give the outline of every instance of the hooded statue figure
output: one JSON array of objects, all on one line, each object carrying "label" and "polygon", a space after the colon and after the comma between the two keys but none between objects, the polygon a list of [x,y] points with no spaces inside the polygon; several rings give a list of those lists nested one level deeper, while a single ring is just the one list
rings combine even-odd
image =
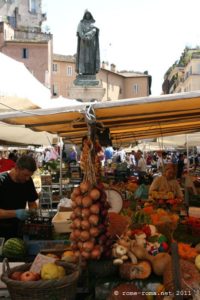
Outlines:
[{"label": "hooded statue figure", "polygon": [[76,71],[78,74],[85,75],[94,75],[99,72],[100,66],[99,41],[99,29],[92,24],[96,22],[95,21],[92,15],[89,11],[86,10],[84,14],[83,18],[79,23],[77,31],[78,41],[77,45],[76,66]]}]

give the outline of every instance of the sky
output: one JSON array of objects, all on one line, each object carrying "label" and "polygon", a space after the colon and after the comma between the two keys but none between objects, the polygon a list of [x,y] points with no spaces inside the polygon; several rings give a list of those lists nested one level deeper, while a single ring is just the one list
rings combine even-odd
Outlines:
[{"label": "sky", "polygon": [[164,74],[173,63],[179,59],[185,47],[195,47],[200,45],[200,19],[199,15],[200,7],[200,0],[93,0],[43,0],[43,12],[47,12],[47,21],[42,25],[46,28],[48,27],[53,35],[53,50],[55,54],[72,55],[76,54],[77,41],[76,32],[79,21],[81,20],[86,9],[90,11],[96,21],[95,24],[100,30],[100,55],[101,61],[107,61],[111,64],[115,64],[118,71],[125,70],[142,72],[147,71],[152,77],[152,96],[159,96],[162,92],[162,86]]}]

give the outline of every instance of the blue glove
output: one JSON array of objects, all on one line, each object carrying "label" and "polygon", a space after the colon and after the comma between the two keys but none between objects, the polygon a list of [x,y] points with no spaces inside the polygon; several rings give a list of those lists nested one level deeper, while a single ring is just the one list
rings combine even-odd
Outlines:
[{"label": "blue glove", "polygon": [[16,212],[16,218],[18,218],[20,220],[25,220],[30,216],[30,212],[28,210],[22,209],[17,209]]}]

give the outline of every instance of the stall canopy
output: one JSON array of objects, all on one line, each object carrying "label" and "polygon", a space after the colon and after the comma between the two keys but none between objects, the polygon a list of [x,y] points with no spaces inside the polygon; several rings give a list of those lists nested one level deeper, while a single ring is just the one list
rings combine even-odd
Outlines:
[{"label": "stall canopy", "polygon": [[41,107],[41,103],[49,100],[51,96],[51,91],[47,88],[38,80],[33,75],[26,67],[23,63],[17,61],[2,53],[0,53],[0,112],[4,111],[13,110],[18,110],[33,109]]},{"label": "stall canopy", "polygon": [[0,120],[12,124],[24,124],[29,128],[39,131],[47,131],[51,133],[56,133],[61,136],[64,140],[68,140],[76,144],[81,142],[82,137],[88,133],[88,123],[95,123],[101,130],[109,128],[113,144],[119,145],[124,143],[128,143],[148,138],[152,138],[189,133],[200,131],[200,91],[193,92],[167,95],[155,97],[152,96],[148,97],[120,100],[107,102],[83,103],[66,107],[62,107],[30,110],[23,112],[11,112],[0,114]]},{"label": "stall canopy", "polygon": [[173,145],[172,144],[177,146],[186,147],[187,145],[190,147],[200,146],[200,132],[195,133],[187,134],[182,135],[168,136],[160,138],[157,139],[157,140],[160,144],[164,146],[171,145]]},{"label": "stall canopy", "polygon": [[59,137],[55,134],[51,134],[47,132],[36,132],[28,128],[26,128],[22,125],[14,125],[6,124],[2,122],[0,122],[0,141],[1,145],[4,144],[9,145],[29,145],[40,146],[38,145],[46,146],[50,146],[53,144],[57,143]]}]

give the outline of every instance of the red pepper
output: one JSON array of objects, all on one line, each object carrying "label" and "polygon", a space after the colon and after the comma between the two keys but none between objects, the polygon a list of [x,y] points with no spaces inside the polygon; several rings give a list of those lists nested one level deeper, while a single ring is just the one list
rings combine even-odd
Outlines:
[{"label": "red pepper", "polygon": [[146,225],[142,227],[142,231],[147,235],[145,236],[151,236],[151,231],[149,226],[147,225]]}]

